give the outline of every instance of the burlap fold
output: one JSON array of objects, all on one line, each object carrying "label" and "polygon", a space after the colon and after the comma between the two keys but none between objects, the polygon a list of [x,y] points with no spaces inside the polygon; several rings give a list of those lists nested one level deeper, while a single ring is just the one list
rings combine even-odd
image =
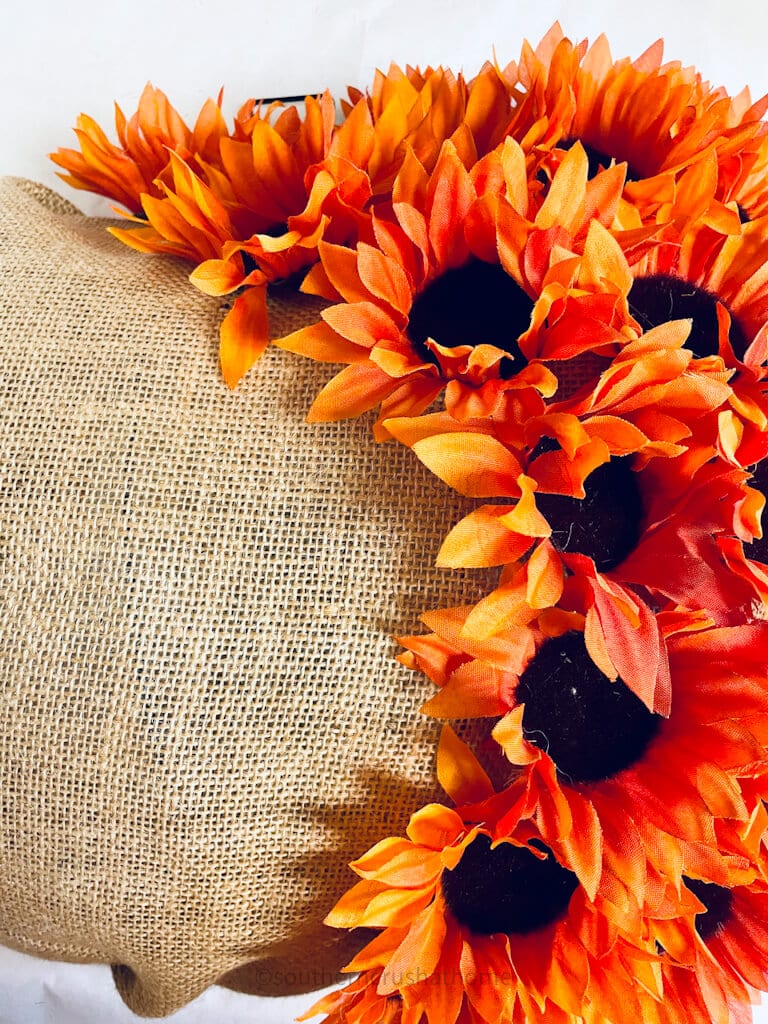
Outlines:
[{"label": "burlap fold", "polygon": [[[426,472],[408,450],[372,442],[368,422],[307,426],[303,416],[331,369],[272,349],[234,393],[225,388],[216,363],[220,306],[188,285],[186,265],[131,252],[57,196],[27,181],[0,181],[0,574],[0,941],[38,956],[112,963],[120,994],[138,1015],[167,1015],[218,980],[259,993],[306,991],[330,982],[349,950],[320,920],[353,879],[345,864],[377,840],[404,827],[409,814],[433,795],[436,725],[416,713],[430,687],[394,662],[394,633],[418,631],[418,615],[428,608],[478,600],[488,581],[432,568],[440,541],[466,506]],[[285,332],[317,315],[317,304],[287,296],[271,305],[273,332]]]}]

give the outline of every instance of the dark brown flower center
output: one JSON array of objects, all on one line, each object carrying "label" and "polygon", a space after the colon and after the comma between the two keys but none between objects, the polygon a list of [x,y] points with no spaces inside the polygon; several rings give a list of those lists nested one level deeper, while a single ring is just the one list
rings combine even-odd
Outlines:
[{"label": "dark brown flower center", "polygon": [[733,897],[732,891],[726,887],[685,877],[685,884],[706,908],[705,912],[696,915],[695,927],[702,940],[706,942],[711,938],[720,934],[731,916]]},{"label": "dark brown flower center", "polygon": [[607,779],[640,760],[660,727],[662,717],[651,712],[620,678],[612,683],[589,658],[582,633],[573,631],[546,641],[523,673],[516,689],[516,700],[525,705],[523,716],[523,734],[529,742],[548,753],[560,774],[575,782],[593,782]]},{"label": "dark brown flower center", "polygon": [[258,263],[250,253],[241,250],[241,255],[243,263],[244,273],[246,276],[250,274],[255,270],[259,269]]},{"label": "dark brown flower center", "polygon": [[473,259],[461,267],[449,270],[434,280],[415,299],[409,317],[408,335],[416,350],[424,360],[435,361],[433,355],[424,344],[428,338],[447,348],[468,345],[490,344],[508,353],[515,373],[527,363],[518,345],[518,339],[530,326],[533,301],[501,265]]},{"label": "dark brown flower center", "polygon": [[631,458],[619,456],[598,467],[587,478],[584,485],[585,497],[581,499],[557,494],[536,493],[536,504],[552,528],[551,541],[558,551],[579,553],[592,558],[598,571],[604,572],[613,568],[626,558],[638,543],[643,508],[636,474],[631,467]]},{"label": "dark brown flower center", "polygon": [[443,892],[449,909],[458,922],[476,934],[528,934],[563,917],[578,883],[576,875],[561,866],[543,844],[536,844],[541,851],[550,854],[544,861],[525,848],[502,842],[492,850],[489,836],[479,835],[466,848],[455,870],[443,872]]},{"label": "dark brown flower center", "polygon": [[[690,334],[685,344],[699,358],[718,354],[718,340],[717,303],[726,304],[704,288],[675,276],[666,274],[653,274],[636,278],[630,291],[628,299],[630,312],[645,332],[671,320],[692,319],[692,325]],[[730,341],[737,358],[743,356],[748,344],[745,332],[731,310]]]},{"label": "dark brown flower center", "polygon": [[[747,557],[768,565],[768,522],[763,512],[763,536],[745,545],[745,550]],[[752,478],[748,482],[750,487],[760,492],[763,496],[768,497],[768,459],[763,459],[754,469]]]}]

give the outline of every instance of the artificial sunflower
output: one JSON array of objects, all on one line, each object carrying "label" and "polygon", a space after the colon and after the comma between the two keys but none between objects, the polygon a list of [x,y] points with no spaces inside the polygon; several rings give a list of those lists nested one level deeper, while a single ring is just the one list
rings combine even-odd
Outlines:
[{"label": "artificial sunflower", "polygon": [[189,128],[161,90],[147,84],[142,93],[135,113],[128,120],[119,106],[115,103],[115,120],[118,144],[113,144],[92,117],[80,114],[75,131],[81,149],[60,148],[49,157],[68,173],[58,175],[71,187],[95,193],[118,202],[134,215],[141,216],[143,194],[159,197],[163,192],[157,180],[170,181],[169,153],[174,152],[194,165],[199,159],[206,162],[218,161],[218,142],[228,134],[221,110],[221,93],[216,102],[209,99],[203,106],[193,128]]},{"label": "artificial sunflower", "polygon": [[[387,422],[388,428],[446,483],[470,498],[495,498],[494,504],[482,504],[452,528],[438,553],[439,565],[457,568],[504,566],[498,586],[464,615],[460,630],[463,640],[484,643],[511,631],[516,638],[547,609],[560,608],[585,617],[591,655],[614,676],[613,665],[629,687],[651,706],[663,711],[668,695],[655,609],[672,603],[726,625],[761,618],[765,577],[745,556],[741,541],[759,536],[761,499],[746,483],[749,474],[699,452],[703,465],[677,454],[682,449],[652,441],[630,422],[617,416],[597,414],[594,421],[558,414],[530,419],[528,426],[540,443],[521,451],[503,442],[496,422],[458,424],[444,413]],[[662,400],[647,416],[669,426]],[[671,455],[642,461],[649,453]]]},{"label": "artificial sunflower", "polygon": [[[708,877],[722,884],[742,850],[719,836],[723,827],[736,828],[747,836],[761,812],[766,770],[765,744],[768,733],[768,630],[767,624],[703,630],[675,612],[659,614],[671,687],[672,703],[666,716],[651,710],[619,677],[612,680],[592,658],[576,615],[549,615],[534,640],[535,653],[519,673],[516,666],[499,672],[499,653],[484,666],[476,657],[456,651],[456,628],[440,642],[419,637],[410,645],[414,664],[429,670],[440,686],[452,690],[449,706],[461,706],[463,716],[500,716],[492,735],[518,773],[504,790],[475,805],[458,808],[465,820],[493,822],[492,836],[502,836],[530,816],[543,840],[577,875],[590,894],[610,876],[629,899],[659,879],[678,887],[686,866],[706,864]],[[443,715],[438,698],[426,711]],[[439,680],[441,661],[449,675]],[[447,634],[436,616],[431,621]]]},{"label": "artificial sunflower", "polygon": [[431,175],[413,156],[404,165],[393,186],[394,220],[373,217],[374,245],[361,243],[355,248],[320,244],[321,264],[312,271],[310,291],[344,301],[323,311],[323,322],[281,339],[280,346],[320,360],[349,364],[321,392],[309,413],[310,422],[348,417],[381,405],[376,436],[387,437],[386,418],[419,414],[444,390],[447,410],[457,419],[497,416],[504,401],[544,412],[540,398],[552,398],[560,383],[559,375],[573,376],[560,366],[587,352],[609,357],[637,335],[624,300],[631,279],[622,252],[602,225],[611,224],[622,181],[621,168],[587,179],[587,157],[577,145],[559,169],[545,203],[538,205],[530,189],[521,147],[510,139],[467,170],[452,143],[446,143]]},{"label": "artificial sunflower", "polygon": [[768,97],[752,105],[744,95],[738,104],[722,89],[712,89],[693,68],[683,68],[679,62],[662,63],[663,45],[660,40],[636,60],[613,60],[604,35],[588,48],[586,41],[574,45],[556,23],[535,50],[525,43],[520,60],[506,68],[510,91],[519,97],[509,131],[525,148],[534,171],[545,184],[576,139],[587,149],[591,174],[617,163],[626,163],[623,218],[627,224],[702,219],[725,232],[738,231],[739,218],[735,202],[730,207],[721,202],[733,192],[719,185],[719,167],[747,152],[759,152],[767,133],[761,118],[768,105]]},{"label": "artificial sunflower", "polygon": [[[445,805],[431,804],[412,816],[405,838],[386,838],[351,866],[362,879],[339,902],[326,921],[337,928],[374,927],[382,930],[345,969],[363,972],[350,986],[326,997],[302,1019],[326,1011],[329,1021],[361,1024],[365,1021],[417,1022],[495,1024],[499,1022],[592,1022],[622,1019],[621,1013],[641,1011],[643,998],[661,999],[657,953],[640,932],[638,917],[628,931],[611,904],[599,892],[590,900],[573,872],[560,864],[530,825],[494,842],[484,824],[471,824]],[[438,757],[438,776],[455,800],[491,796],[492,788],[480,765],[467,755],[464,746],[447,729]],[[690,911],[696,901],[689,894],[668,907],[661,898],[656,912],[662,916]]]},{"label": "artificial sunflower", "polygon": [[687,877],[683,881],[699,902],[694,921],[695,941],[691,944],[688,940],[689,921],[684,918],[651,925],[656,940],[663,949],[664,943],[677,948],[682,941],[693,953],[690,963],[678,964],[664,958],[662,962],[666,1007],[675,1008],[676,1015],[668,1011],[656,1017],[651,1006],[645,1020],[654,1024],[671,1019],[686,1024],[710,1024],[714,1021],[730,1024],[750,1024],[754,993],[768,991],[768,888],[764,878],[757,877],[751,884],[726,886],[700,879]]},{"label": "artificial sunflower", "polygon": [[739,234],[725,236],[703,225],[692,225],[682,232],[666,231],[663,240],[649,246],[631,263],[632,283],[628,295],[629,311],[645,331],[672,319],[689,318],[692,327],[686,344],[699,359],[719,355],[730,375],[731,396],[724,408],[715,412],[714,421],[704,420],[698,429],[705,433],[704,444],[714,437],[720,456],[744,468],[768,455],[768,265],[764,262],[768,239],[768,217],[743,224]]},{"label": "artificial sunflower", "polygon": [[[309,167],[320,162],[330,149],[335,113],[332,97],[327,93],[316,100],[307,96],[305,116],[301,119],[295,107],[286,108],[272,124],[274,105],[248,113],[250,102],[240,113],[234,135],[219,139],[218,164],[199,162],[197,171],[174,152],[170,153],[171,182],[159,182],[161,197],[146,195],[142,198],[143,216],[134,219],[136,227],[110,229],[116,237],[140,252],[176,255],[197,264],[189,279],[205,293],[219,296],[239,292],[221,326],[220,356],[223,375],[228,384],[233,387],[261,355],[269,339],[266,299],[267,285],[304,269],[316,259],[316,247],[326,225],[322,212],[297,228],[290,222],[291,215],[304,213],[307,202],[305,179]],[[326,199],[330,204],[343,188],[343,183]]]}]

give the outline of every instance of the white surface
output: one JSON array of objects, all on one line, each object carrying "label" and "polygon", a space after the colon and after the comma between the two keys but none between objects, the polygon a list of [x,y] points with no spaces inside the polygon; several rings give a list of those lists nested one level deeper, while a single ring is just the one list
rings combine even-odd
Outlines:
[{"label": "white surface", "polygon": [[[502,64],[517,56],[524,35],[535,43],[557,17],[573,39],[607,32],[615,56],[637,55],[660,35],[666,39],[666,57],[697,65],[706,78],[735,92],[749,83],[754,97],[768,91],[768,62],[764,57],[768,30],[768,4],[763,0],[594,0],[588,5],[546,0],[358,0],[358,4],[328,8],[313,0],[230,0],[225,5],[196,0],[36,0],[3,0],[0,45],[0,91],[4,123],[0,135],[0,173],[25,176],[58,186],[47,152],[73,143],[72,126],[79,111],[88,112],[107,129],[113,124],[113,100],[130,113],[146,80],[162,88],[189,121],[206,98],[224,85],[228,115],[247,97],[320,91],[327,86],[339,96],[347,84],[367,85],[375,67],[397,63],[442,63],[472,75],[494,48]],[[120,1024],[138,1021],[118,1000],[107,968],[45,963],[0,949],[0,1024]],[[213,989],[171,1019],[176,1024],[287,1024],[308,1007],[313,998],[255,999]],[[90,213],[107,207],[80,192],[67,195]],[[768,1024],[768,1008],[755,1011],[755,1024]]]},{"label": "white surface", "polygon": [[[136,1024],[148,1018],[139,1018],[126,1008],[115,991],[108,967],[98,965],[76,965],[41,961],[0,947],[0,1024],[130,1024]],[[306,1011],[319,996],[298,996],[280,999],[254,998],[215,987],[208,990],[192,1003],[165,1020],[177,1024],[287,1024]]]}]

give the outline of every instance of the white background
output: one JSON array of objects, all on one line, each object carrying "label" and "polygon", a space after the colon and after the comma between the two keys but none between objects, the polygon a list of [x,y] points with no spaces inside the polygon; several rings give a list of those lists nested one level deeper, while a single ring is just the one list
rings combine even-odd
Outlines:
[{"label": "white background", "polygon": [[[162,88],[189,122],[205,99],[225,86],[225,110],[229,114],[249,97],[316,92],[328,87],[338,96],[347,84],[366,86],[376,66],[440,63],[472,75],[494,49],[501,64],[517,57],[523,36],[535,43],[556,18],[573,39],[607,33],[615,56],[636,56],[659,36],[666,38],[666,57],[697,65],[705,78],[734,92],[749,84],[755,97],[768,91],[768,3],[759,0],[594,0],[589,4],[537,0],[359,0],[355,5],[331,7],[309,0],[235,0],[214,4],[200,0],[0,0],[0,93],[3,123],[0,127],[0,174],[26,176],[57,187],[56,173],[45,155],[59,146],[73,146],[71,128],[79,111],[89,113],[107,129],[113,124],[113,100],[130,114],[146,81]],[[0,1024],[118,1024],[137,1020],[117,1000],[107,968],[43,963],[0,949]],[[215,989],[172,1018],[175,1024],[288,1024],[312,999],[258,1000]],[[69,197],[88,212],[104,212],[106,205],[81,193],[68,192]],[[768,1008],[755,1011],[755,1024],[768,1024]]]}]

